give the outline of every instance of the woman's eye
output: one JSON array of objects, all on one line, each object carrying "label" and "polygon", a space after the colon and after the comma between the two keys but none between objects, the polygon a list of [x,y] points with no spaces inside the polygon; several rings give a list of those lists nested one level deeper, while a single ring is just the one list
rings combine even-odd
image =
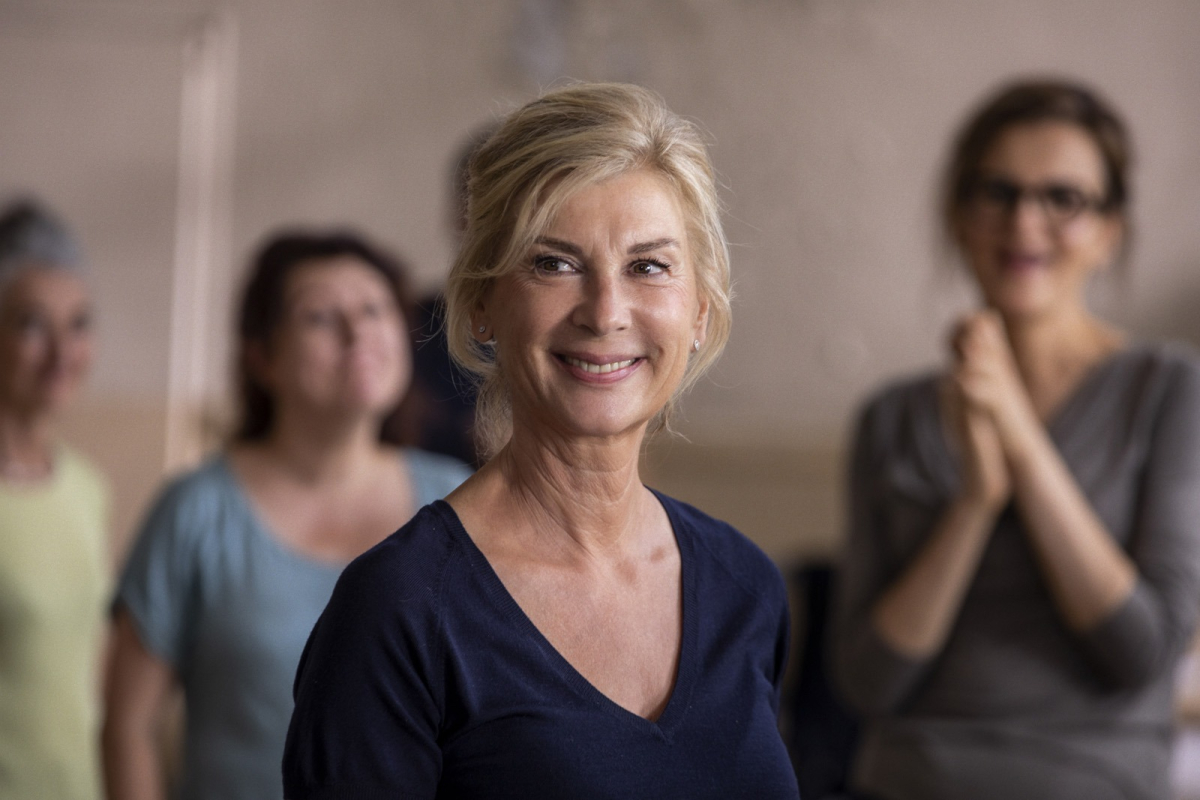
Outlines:
[{"label": "woman's eye", "polygon": [[656,275],[664,273],[670,269],[669,265],[656,260],[644,260],[633,263],[632,270],[635,274],[642,275]]},{"label": "woman's eye", "polygon": [[534,264],[537,271],[542,273],[551,274],[561,274],[575,271],[574,265],[561,257],[548,255],[543,255],[535,258]]},{"label": "woman's eye", "polygon": [[336,322],[336,315],[333,311],[325,309],[308,309],[301,312],[299,316],[301,323],[307,326],[322,327],[332,325]]},{"label": "woman's eye", "polygon": [[14,321],[16,330],[22,335],[34,335],[48,329],[48,321],[38,314],[23,314],[16,317]]},{"label": "woman's eye", "polygon": [[1078,211],[1085,205],[1086,201],[1082,192],[1072,187],[1060,186],[1050,186],[1045,189],[1044,195],[1049,205],[1057,211],[1065,213],[1073,213]]},{"label": "woman's eye", "polygon": [[86,333],[91,331],[93,324],[92,318],[90,314],[84,313],[72,318],[70,324],[70,328],[74,333],[81,334]]},{"label": "woman's eye", "polygon": [[1009,208],[1015,205],[1021,193],[1020,188],[1010,182],[999,179],[993,179],[981,183],[977,188],[978,197],[987,203],[998,207]]}]

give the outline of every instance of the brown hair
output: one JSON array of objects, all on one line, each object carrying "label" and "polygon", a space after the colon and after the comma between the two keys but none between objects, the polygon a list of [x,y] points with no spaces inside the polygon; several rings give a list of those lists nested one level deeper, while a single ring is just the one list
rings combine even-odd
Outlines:
[{"label": "brown hair", "polygon": [[[399,259],[374,245],[358,234],[348,231],[319,232],[296,230],[276,233],[266,239],[251,263],[250,275],[242,295],[237,325],[239,339],[236,377],[240,406],[240,418],[234,437],[238,442],[261,440],[270,434],[274,421],[274,399],[268,389],[258,380],[250,366],[247,351],[250,344],[268,345],[282,321],[286,288],[291,275],[300,267],[312,261],[348,257],[354,258],[376,271],[389,287],[405,324],[411,326],[415,319],[414,308],[408,286],[407,269]],[[405,444],[401,423],[402,401],[387,416],[380,430],[380,440],[392,444]],[[410,330],[408,340],[411,349],[413,344]]]},{"label": "brown hair", "polygon": [[1001,134],[1013,126],[1043,122],[1063,122],[1078,126],[1095,142],[1105,167],[1106,183],[1103,211],[1125,217],[1130,195],[1129,176],[1132,154],[1127,128],[1116,111],[1093,90],[1073,82],[1051,79],[1018,81],[1003,87],[988,98],[959,131],[946,171],[942,192],[942,215],[945,232],[952,242],[959,213],[969,197],[977,178],[979,164]]}]

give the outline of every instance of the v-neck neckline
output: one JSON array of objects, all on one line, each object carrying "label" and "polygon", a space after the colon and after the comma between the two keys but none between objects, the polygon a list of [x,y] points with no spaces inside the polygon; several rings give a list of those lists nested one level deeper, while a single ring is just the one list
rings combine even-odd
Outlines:
[{"label": "v-neck neckline", "polygon": [[508,590],[491,564],[466,530],[453,507],[441,499],[433,505],[447,520],[449,529],[465,549],[485,589],[498,604],[505,616],[536,644],[546,657],[549,664],[578,694],[604,711],[642,730],[648,730],[669,741],[686,714],[695,682],[698,627],[695,584],[694,541],[666,498],[654,490],[650,489],[667,514],[680,553],[681,585],[681,635],[675,676],[668,700],[660,715],[654,720],[644,717],[618,703],[595,686],[550,642]]},{"label": "v-neck neckline", "polygon": [[[356,556],[345,559],[327,559],[315,555],[295,546],[283,537],[270,525],[264,512],[242,480],[231,460],[230,454],[226,451],[219,454],[214,460],[219,473],[228,486],[236,504],[247,519],[256,539],[264,543],[275,554],[307,568],[336,578]],[[398,454],[408,482],[415,513],[420,509],[416,474],[409,463],[409,448],[401,447]]]}]

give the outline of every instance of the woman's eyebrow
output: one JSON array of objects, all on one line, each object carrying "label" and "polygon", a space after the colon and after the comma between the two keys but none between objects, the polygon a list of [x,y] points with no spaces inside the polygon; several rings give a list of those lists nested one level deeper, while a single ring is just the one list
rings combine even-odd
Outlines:
[{"label": "woman's eyebrow", "polygon": [[[637,255],[669,247],[679,247],[679,241],[670,237],[665,237],[658,239],[633,245],[628,249],[628,254]],[[536,244],[548,246],[562,251],[572,256],[583,257],[583,250],[578,246],[568,241],[542,235],[535,240]]]},{"label": "woman's eyebrow", "polygon": [[665,248],[674,247],[679,247],[678,241],[672,238],[667,237],[647,242],[636,244],[630,247],[629,254],[641,254]]},{"label": "woman's eyebrow", "polygon": [[537,238],[534,243],[549,246],[560,250],[570,255],[578,257],[583,257],[583,250],[578,246],[568,241],[549,237],[542,236]]}]

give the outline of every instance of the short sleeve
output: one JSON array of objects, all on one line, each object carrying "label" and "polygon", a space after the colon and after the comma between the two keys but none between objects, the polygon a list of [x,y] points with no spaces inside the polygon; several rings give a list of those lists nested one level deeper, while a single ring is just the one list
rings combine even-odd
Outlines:
[{"label": "short sleeve", "polygon": [[391,539],[353,562],[341,575],[328,606],[313,631],[300,662],[294,688],[295,706],[287,737],[283,761],[284,796],[289,800],[375,799],[432,800],[438,791],[443,759],[438,737],[444,713],[444,691],[440,664],[444,662],[438,615],[444,566],[409,550],[397,557],[394,541],[424,519],[420,515]]},{"label": "short sleeve", "polygon": [[186,649],[194,624],[201,543],[211,514],[207,506],[212,504],[208,489],[197,473],[174,481],[163,490],[152,505],[139,530],[118,584],[114,607],[128,610],[143,645],[153,654],[174,666],[184,663],[187,657]]}]

